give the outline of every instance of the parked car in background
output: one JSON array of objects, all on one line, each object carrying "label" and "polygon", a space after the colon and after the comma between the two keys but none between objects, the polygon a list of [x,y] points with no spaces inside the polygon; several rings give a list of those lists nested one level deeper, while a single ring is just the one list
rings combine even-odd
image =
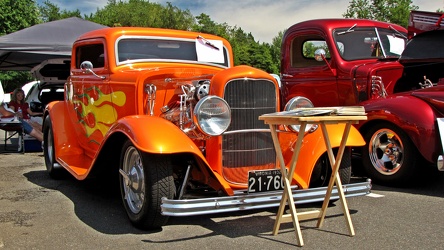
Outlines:
[{"label": "parked car in background", "polygon": [[415,181],[417,174],[432,164],[443,170],[442,157],[443,151],[441,138],[444,96],[444,53],[442,49],[444,38],[441,21],[441,14],[412,11],[410,25],[416,27],[416,34],[426,26],[428,30],[407,40],[407,30],[400,26],[388,23],[369,20],[351,19],[330,19],[305,21],[292,26],[284,33],[281,54],[282,100],[283,104],[296,96],[307,97],[316,107],[331,106],[344,106],[363,105],[368,115],[368,120],[360,123],[357,127],[363,135],[367,144],[361,150],[362,161],[364,170],[373,181],[387,185],[404,185]]},{"label": "parked car in background", "polygon": [[45,106],[52,101],[57,101],[64,100],[64,84],[69,76],[70,64],[70,58],[60,58],[58,59],[50,59],[44,61],[32,69],[31,72],[33,76],[36,80],[25,84],[22,88],[25,93],[25,101],[29,104],[32,111],[37,112],[43,112]]},{"label": "parked car in background", "polygon": [[[247,66],[234,66],[231,46],[225,39],[212,35],[176,30],[120,27],[102,29],[86,33],[77,39],[73,45],[70,73],[65,85],[65,100],[48,103],[44,117],[44,154],[46,167],[50,176],[57,179],[65,170],[79,180],[97,176],[108,176],[119,180],[122,200],[129,219],[137,228],[148,229],[159,228],[167,222],[168,216],[185,216],[245,210],[279,206],[281,193],[274,190],[283,188],[269,127],[257,118],[261,115],[280,111],[279,87],[277,81],[269,74],[261,70]],[[292,181],[295,200],[300,203],[324,200],[318,193],[328,181],[330,168],[321,131],[315,127],[306,136],[298,165]],[[288,165],[297,134],[288,132],[280,135],[283,150]],[[346,185],[347,195],[365,195],[370,189],[369,182]],[[350,183],[350,149],[343,158],[340,171],[343,183]],[[341,125],[328,125],[332,146],[337,148],[341,140]],[[354,127],[347,142],[348,148],[364,144],[362,137]],[[303,99],[291,100],[290,108],[310,105]]]}]

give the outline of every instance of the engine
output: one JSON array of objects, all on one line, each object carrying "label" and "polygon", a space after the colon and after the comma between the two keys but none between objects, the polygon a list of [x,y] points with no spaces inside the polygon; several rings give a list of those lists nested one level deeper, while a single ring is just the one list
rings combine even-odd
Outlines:
[{"label": "engine", "polygon": [[[173,123],[177,126],[192,139],[206,139],[212,136],[217,136],[226,131],[230,124],[231,120],[231,112],[228,103],[223,99],[217,96],[209,95],[210,80],[193,80],[195,81],[178,82],[177,84],[182,93],[166,105],[161,108],[161,117]],[[150,101],[149,106],[152,111],[153,108],[151,100],[153,99],[153,91],[155,96],[154,85],[149,85],[147,92],[149,96],[148,100]],[[170,78],[165,81],[172,81]]]}]

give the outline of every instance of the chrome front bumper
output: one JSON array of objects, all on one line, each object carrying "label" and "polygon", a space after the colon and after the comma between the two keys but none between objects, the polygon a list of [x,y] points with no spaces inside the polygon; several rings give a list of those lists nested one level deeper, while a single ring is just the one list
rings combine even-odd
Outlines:
[{"label": "chrome front bumper", "polygon": [[[181,200],[176,200],[168,199],[164,197],[161,204],[162,214],[166,216],[189,216],[239,211],[258,209],[263,209],[273,207],[279,207],[282,195],[282,191],[275,191],[273,192],[248,194],[246,193],[237,193],[233,196],[229,196],[205,198]],[[326,193],[327,187],[321,187],[302,190],[293,190],[293,197],[295,201],[295,204],[303,204],[323,201]],[[369,179],[364,182],[343,185],[344,194],[347,198],[349,197],[362,196],[370,193],[371,187],[371,182]],[[339,199],[337,188],[334,186],[330,200],[335,200]]]}]

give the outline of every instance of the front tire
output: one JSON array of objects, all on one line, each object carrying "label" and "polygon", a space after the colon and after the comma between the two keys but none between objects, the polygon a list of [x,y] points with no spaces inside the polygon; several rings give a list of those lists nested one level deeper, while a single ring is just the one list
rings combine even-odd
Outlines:
[{"label": "front tire", "polygon": [[364,146],[362,154],[364,170],[373,181],[379,184],[397,186],[407,184],[416,174],[418,170],[417,167],[422,158],[415,146],[405,132],[393,125],[388,123],[380,123],[373,127],[364,134],[364,138],[366,142],[366,146]]},{"label": "front tire", "polygon": [[121,159],[119,171],[120,173],[119,177],[120,183],[121,195],[124,206],[131,223],[136,227],[140,229],[147,230],[158,229],[167,223],[169,217],[161,215],[161,198],[166,197],[170,199],[174,198],[175,190],[172,169],[168,156],[148,154],[140,151],[128,140],[124,145],[121,154]]},{"label": "front tire", "polygon": [[[309,187],[312,188],[326,186],[328,185],[332,172],[330,162],[327,153],[324,153],[318,160],[316,163],[311,176]],[[338,172],[341,180],[342,184],[349,184],[351,179],[351,148],[346,147],[344,151],[343,157],[342,157]],[[337,149],[333,149],[336,157]]]}]

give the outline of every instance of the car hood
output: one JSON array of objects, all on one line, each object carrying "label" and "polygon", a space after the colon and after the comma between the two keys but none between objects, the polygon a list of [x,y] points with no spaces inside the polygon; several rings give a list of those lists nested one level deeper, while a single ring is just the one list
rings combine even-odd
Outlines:
[{"label": "car hood", "polygon": [[64,84],[70,74],[70,58],[59,58],[57,59],[52,59],[46,60],[41,63],[35,67],[31,71],[33,77],[40,81],[40,85],[57,84]]},{"label": "car hood", "polygon": [[444,38],[444,30],[435,30],[422,33],[413,37],[407,44],[402,54],[399,59],[399,62],[402,64],[414,62],[425,62],[423,61],[432,62],[444,62],[444,50],[441,49]]}]

